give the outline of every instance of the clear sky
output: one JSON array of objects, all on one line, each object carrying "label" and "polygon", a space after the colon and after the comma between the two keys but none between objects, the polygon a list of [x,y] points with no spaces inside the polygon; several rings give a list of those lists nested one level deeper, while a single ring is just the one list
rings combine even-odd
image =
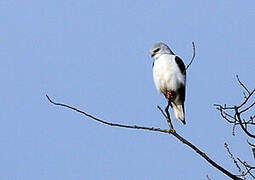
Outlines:
[{"label": "clear sky", "polygon": [[0,95],[0,180],[71,180],[92,180],[96,179],[123,180],[139,179],[143,180],[168,179],[206,179],[207,173],[211,179],[228,179],[188,147],[168,135],[153,132],[107,127],[97,123],[67,109],[54,106],[46,100],[45,93],[56,101],[67,103],[111,122],[167,128],[167,124],[157,109],[157,105],[165,106],[166,102],[163,96],[157,93],[152,80],[152,61],[149,51],[153,43],[161,41],[166,43],[187,65],[192,55],[191,41],[195,41],[197,53],[195,60],[187,74],[186,125],[174,120],[175,130],[196,145],[210,157],[218,163],[234,173],[238,173],[224,147],[224,142],[228,143],[234,155],[249,162],[254,162],[250,148],[247,143],[239,128],[235,136],[231,136],[232,128],[220,116],[213,106],[214,103],[238,104],[242,99],[241,89],[234,78],[237,73],[250,89],[255,85],[254,73],[255,67],[254,57],[255,41],[254,35],[255,29],[255,1],[221,0],[211,1],[207,0],[187,1],[174,0],[168,1],[147,1],[49,0],[40,1],[28,0],[0,0],[0,80],[1,84]]}]

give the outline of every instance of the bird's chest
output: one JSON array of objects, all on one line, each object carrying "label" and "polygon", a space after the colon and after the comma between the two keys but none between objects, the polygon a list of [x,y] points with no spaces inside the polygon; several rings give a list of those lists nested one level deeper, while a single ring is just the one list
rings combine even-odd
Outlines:
[{"label": "bird's chest", "polygon": [[173,91],[177,90],[182,82],[182,81],[186,81],[185,80],[176,62],[175,61],[175,56],[167,56],[162,55],[162,56],[154,61],[153,74],[155,83],[158,88],[161,92],[168,90],[173,90]]}]

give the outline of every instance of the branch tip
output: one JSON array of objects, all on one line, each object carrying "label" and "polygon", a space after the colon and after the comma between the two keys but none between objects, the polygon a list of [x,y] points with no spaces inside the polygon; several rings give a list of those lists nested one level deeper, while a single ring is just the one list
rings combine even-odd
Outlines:
[{"label": "branch tip", "polygon": [[187,70],[193,62],[193,61],[195,57],[196,52],[195,51],[195,44],[196,43],[192,42],[192,46],[193,54],[191,60],[187,66],[185,70],[187,71]]}]

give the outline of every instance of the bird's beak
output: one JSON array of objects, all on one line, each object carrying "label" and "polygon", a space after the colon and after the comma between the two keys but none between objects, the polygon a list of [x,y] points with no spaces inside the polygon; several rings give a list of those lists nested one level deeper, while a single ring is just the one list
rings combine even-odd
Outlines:
[{"label": "bird's beak", "polygon": [[153,51],[151,54],[151,58],[152,57],[157,53]]}]

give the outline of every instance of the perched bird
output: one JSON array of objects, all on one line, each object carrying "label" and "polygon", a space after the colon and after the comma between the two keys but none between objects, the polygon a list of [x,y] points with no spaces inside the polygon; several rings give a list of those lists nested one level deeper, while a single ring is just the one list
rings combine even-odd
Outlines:
[{"label": "perched bird", "polygon": [[154,59],[153,68],[153,76],[154,82],[158,92],[163,94],[171,104],[170,104],[173,110],[175,118],[181,120],[183,124],[186,124],[185,119],[184,103],[185,99],[185,92],[186,74],[186,70],[185,66],[183,62],[179,57],[174,54],[166,44],[162,43],[155,43],[151,49],[151,55]]}]

